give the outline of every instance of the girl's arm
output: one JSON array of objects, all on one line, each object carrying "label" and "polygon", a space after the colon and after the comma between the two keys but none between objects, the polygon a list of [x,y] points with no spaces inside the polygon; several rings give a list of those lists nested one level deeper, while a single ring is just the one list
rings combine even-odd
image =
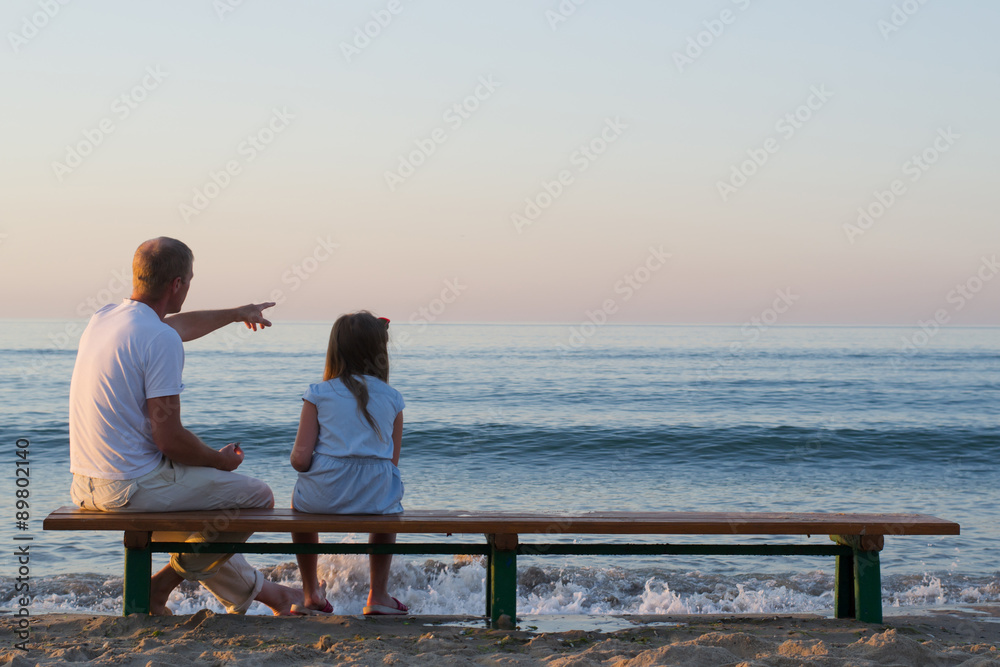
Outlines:
[{"label": "girl's arm", "polygon": [[317,407],[312,403],[303,399],[303,405],[296,437],[290,457],[291,466],[298,472],[307,472],[311,465],[312,456],[318,439],[319,429]]},{"label": "girl's arm", "polygon": [[403,423],[403,413],[399,412],[396,416],[394,421],[392,434],[393,450],[392,463],[398,467],[399,460],[401,449],[401,443]]}]

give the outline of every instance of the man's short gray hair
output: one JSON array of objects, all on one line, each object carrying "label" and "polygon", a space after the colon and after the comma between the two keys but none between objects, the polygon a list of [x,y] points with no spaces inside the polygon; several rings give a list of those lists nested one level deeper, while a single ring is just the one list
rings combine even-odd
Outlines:
[{"label": "man's short gray hair", "polygon": [[160,237],[143,242],[137,249],[133,259],[132,276],[133,290],[135,294],[155,299],[163,296],[171,282],[179,276],[186,279],[193,266],[193,254],[189,247],[181,241],[167,237]]}]

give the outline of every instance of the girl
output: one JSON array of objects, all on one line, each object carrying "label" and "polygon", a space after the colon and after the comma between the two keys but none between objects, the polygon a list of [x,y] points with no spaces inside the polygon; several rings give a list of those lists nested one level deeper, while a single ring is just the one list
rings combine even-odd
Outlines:
[{"label": "girl", "polygon": [[[298,511],[329,514],[391,514],[403,512],[401,501],[404,489],[397,465],[400,453],[404,402],[399,392],[388,385],[388,318],[377,318],[366,310],[338,317],[332,329],[327,352],[324,382],[310,385],[304,396],[299,428],[291,454],[291,464],[299,474],[293,493],[292,506]],[[387,593],[387,586],[392,554],[370,554],[370,589],[364,615],[405,614],[408,608]],[[302,614],[330,614],[333,608],[325,597],[324,584],[317,579],[317,555],[297,555],[303,586],[304,606],[293,606],[292,612]],[[318,533],[292,533],[294,543],[318,543]],[[369,543],[394,543],[395,534],[370,534]]]}]

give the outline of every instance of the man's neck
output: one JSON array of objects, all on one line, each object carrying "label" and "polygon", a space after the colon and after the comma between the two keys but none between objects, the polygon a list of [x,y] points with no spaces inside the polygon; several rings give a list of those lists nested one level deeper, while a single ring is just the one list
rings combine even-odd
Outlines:
[{"label": "man's neck", "polygon": [[168,313],[168,301],[165,297],[158,299],[152,299],[143,295],[133,293],[130,297],[131,300],[145,304],[155,312],[161,321],[164,321],[166,316]]}]

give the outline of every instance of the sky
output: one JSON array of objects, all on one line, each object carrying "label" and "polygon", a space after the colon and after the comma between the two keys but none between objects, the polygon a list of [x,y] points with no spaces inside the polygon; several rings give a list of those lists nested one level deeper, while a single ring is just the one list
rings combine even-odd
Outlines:
[{"label": "sky", "polygon": [[145,239],[163,235],[185,240],[196,256],[188,309],[277,300],[274,320],[328,320],[364,307],[399,322],[575,322],[740,324],[762,318],[769,324],[999,325],[1000,303],[997,160],[1000,149],[1000,5],[989,0],[663,1],[554,0],[487,2],[183,0],[169,2],[9,0],[0,7],[0,115],[0,293],[6,318],[84,318],[101,305],[127,297],[131,253]]}]

